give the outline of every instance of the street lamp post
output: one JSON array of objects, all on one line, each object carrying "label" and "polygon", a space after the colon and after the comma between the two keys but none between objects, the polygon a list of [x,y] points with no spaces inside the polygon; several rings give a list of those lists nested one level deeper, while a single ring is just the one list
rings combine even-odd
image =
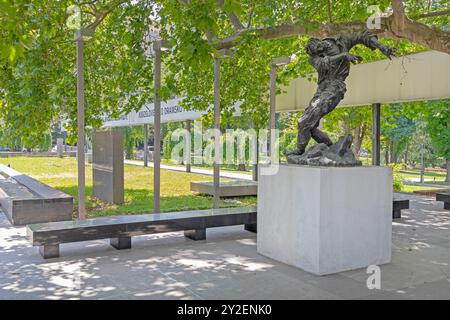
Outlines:
[{"label": "street lamp post", "polygon": [[226,57],[232,56],[233,51],[229,49],[220,49],[219,52],[219,57],[214,58],[214,130],[214,151],[213,174],[213,208],[220,208],[220,111],[220,72],[221,58]]},{"label": "street lamp post", "polygon": [[144,167],[148,167],[148,124],[144,124],[143,128],[144,130],[144,160]]},{"label": "street lamp post", "polygon": [[159,96],[159,92],[161,85],[161,52],[170,49],[166,41],[162,40],[158,40],[153,43],[154,59],[154,153],[153,157],[154,167],[154,212],[156,213],[160,212],[160,149],[161,143],[160,139],[161,129],[161,101]]},{"label": "street lamp post", "polygon": [[[190,173],[191,171],[191,143],[187,144],[186,153],[186,158],[185,156],[186,164],[186,172]],[[187,133],[189,136],[190,138],[191,132],[191,120],[187,120],[186,123],[186,129]]]},{"label": "street lamp post", "polygon": [[275,142],[276,117],[276,80],[277,76],[276,72],[278,67],[289,63],[292,60],[288,57],[278,57],[280,58],[275,58],[271,61],[270,68],[270,101],[269,124],[269,137],[270,145],[269,152],[271,159],[271,163],[273,163],[275,158],[274,150]]},{"label": "street lamp post", "polygon": [[76,49],[77,79],[77,148],[78,194],[78,219],[86,219],[85,196],[85,156],[84,152],[85,144],[85,103],[84,80],[84,42],[86,37],[92,36],[92,31],[84,29],[80,29],[75,33]]}]

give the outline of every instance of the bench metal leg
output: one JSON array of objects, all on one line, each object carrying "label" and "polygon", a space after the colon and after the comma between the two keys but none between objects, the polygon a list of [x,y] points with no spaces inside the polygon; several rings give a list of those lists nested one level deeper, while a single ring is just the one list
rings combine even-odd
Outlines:
[{"label": "bench metal leg", "polygon": [[444,202],[444,209],[449,210],[450,210],[450,202]]},{"label": "bench metal leg", "polygon": [[131,237],[120,237],[116,238],[111,238],[110,241],[110,245],[114,247],[114,248],[118,250],[127,249],[131,249]]},{"label": "bench metal leg", "polygon": [[60,256],[59,244],[55,244],[57,245],[44,245],[39,247],[39,251],[41,255],[44,259],[56,258]]},{"label": "bench metal leg", "polygon": [[393,217],[391,218],[396,219],[402,218],[401,217],[401,209],[396,209],[398,210],[393,210]]},{"label": "bench metal leg", "polygon": [[246,224],[244,225],[244,229],[251,232],[257,233],[257,225],[256,223],[254,224]]},{"label": "bench metal leg", "polygon": [[184,236],[190,239],[195,240],[206,240],[206,228],[203,229],[187,230],[184,231]]}]

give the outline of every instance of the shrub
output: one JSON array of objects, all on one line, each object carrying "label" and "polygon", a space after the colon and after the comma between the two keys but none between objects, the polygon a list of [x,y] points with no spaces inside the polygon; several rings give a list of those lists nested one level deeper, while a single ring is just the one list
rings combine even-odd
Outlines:
[{"label": "shrub", "polygon": [[392,168],[393,170],[393,191],[397,192],[401,192],[403,187],[403,185],[402,183],[404,179],[402,175],[399,172],[402,166],[401,164],[389,164],[388,166]]}]

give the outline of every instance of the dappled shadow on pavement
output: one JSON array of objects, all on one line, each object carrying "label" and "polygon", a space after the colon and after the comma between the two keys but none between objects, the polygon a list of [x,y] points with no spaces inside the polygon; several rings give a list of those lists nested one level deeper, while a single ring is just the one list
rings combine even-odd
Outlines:
[{"label": "dappled shadow on pavement", "polygon": [[212,229],[208,230],[206,241],[194,241],[184,238],[181,232],[143,236],[133,238],[133,249],[118,251],[109,246],[108,240],[104,240],[65,244],[61,245],[61,258],[43,260],[36,249],[29,244],[23,227],[11,227],[4,216],[0,213],[0,299],[379,299],[426,298],[441,299],[450,298],[450,242],[449,237],[450,213],[430,198],[420,196],[400,195],[411,199],[411,208],[402,212],[402,218],[393,222],[392,263],[381,266],[381,290],[370,290],[366,288],[367,274],[365,268],[322,277],[318,277],[298,269],[276,262],[257,253],[255,234],[246,231],[240,226]]}]

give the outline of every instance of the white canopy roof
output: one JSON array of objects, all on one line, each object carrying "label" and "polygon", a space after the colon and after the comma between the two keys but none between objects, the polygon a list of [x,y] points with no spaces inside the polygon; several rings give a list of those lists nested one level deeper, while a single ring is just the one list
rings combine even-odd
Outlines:
[{"label": "white canopy roof", "polygon": [[[339,107],[368,105],[374,103],[393,103],[450,98],[450,55],[435,51],[429,51],[400,57],[391,60],[384,60],[351,66],[350,74],[346,81],[347,87],[347,92],[344,99],[339,105]],[[281,88],[284,93],[277,96],[276,103],[277,112],[302,110],[307,107],[317,88],[317,84],[304,78],[298,78],[291,81],[290,85]]]}]

